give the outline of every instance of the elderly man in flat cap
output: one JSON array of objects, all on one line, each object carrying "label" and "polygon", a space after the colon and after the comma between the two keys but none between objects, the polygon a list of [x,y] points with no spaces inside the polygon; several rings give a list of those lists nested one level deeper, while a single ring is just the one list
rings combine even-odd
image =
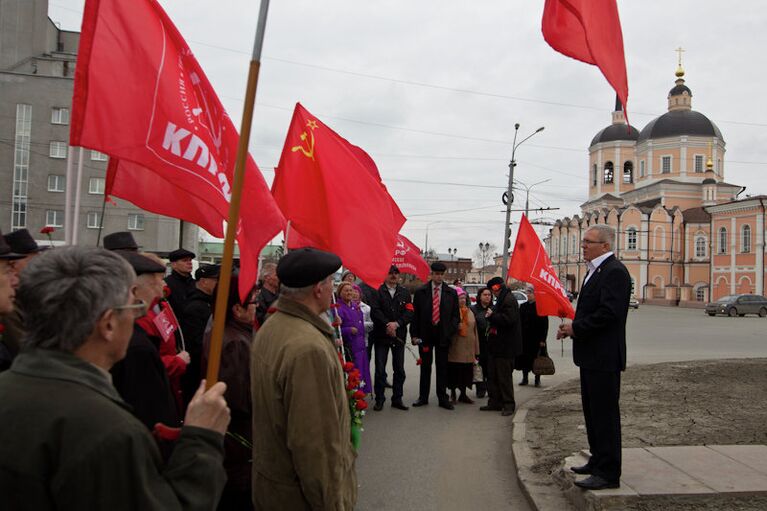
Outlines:
[{"label": "elderly man in flat cap", "polygon": [[134,319],[144,311],[145,304],[136,301],[134,272],[126,260],[104,249],[73,246],[50,250],[33,259],[22,274],[16,300],[22,311],[34,311],[26,325],[25,350],[17,357],[10,370],[0,374],[0,488],[3,509],[18,511],[74,510],[111,511],[212,510],[217,505],[226,477],[222,466],[224,436],[230,415],[223,396],[226,386],[220,382],[206,392],[202,386],[188,409],[184,425],[170,459],[165,464],[148,429],[135,418],[111,384],[109,369],[125,355],[133,329]]},{"label": "elderly man in flat cap", "polygon": [[10,246],[11,251],[24,257],[12,261],[12,267],[17,274],[20,274],[32,258],[48,248],[39,246],[33,238],[27,229],[21,229],[4,235],[5,242]]},{"label": "elderly man in flat cap", "polygon": [[418,400],[412,405],[416,407],[424,406],[428,404],[431,385],[432,359],[436,368],[436,393],[440,407],[449,410],[455,409],[446,395],[448,355],[450,341],[458,329],[460,317],[457,293],[444,282],[445,264],[438,261],[432,264],[430,281],[415,291],[413,299],[414,313],[410,328],[412,342],[419,345],[419,352],[422,360]]},{"label": "elderly man in flat cap", "polygon": [[122,231],[120,232],[110,233],[103,238],[103,247],[108,250],[112,251],[119,250],[124,250],[137,252],[139,247],[130,231]]},{"label": "elderly man in flat cap", "polygon": [[19,345],[21,337],[20,316],[14,306],[15,289],[18,282],[18,278],[12,267],[13,262],[25,256],[13,252],[0,231],[0,329],[0,372],[8,369],[19,350]]},{"label": "elderly man in flat cap", "polygon": [[193,252],[180,248],[169,253],[168,258],[170,262],[171,272],[164,280],[170,291],[170,293],[167,299],[173,309],[177,314],[182,311],[188,295],[195,288],[195,282],[192,276],[193,265],[192,261],[196,256]]},{"label": "elderly man in flat cap", "polygon": [[251,365],[253,420],[253,503],[260,511],[317,509],[353,510],[357,497],[355,458],[350,437],[351,418],[345,389],[343,371],[333,340],[333,329],[320,315],[330,307],[333,291],[333,275],[341,265],[341,260],[333,254],[309,248],[291,251],[280,260],[276,271],[282,284],[275,311],[256,334],[251,352]]}]

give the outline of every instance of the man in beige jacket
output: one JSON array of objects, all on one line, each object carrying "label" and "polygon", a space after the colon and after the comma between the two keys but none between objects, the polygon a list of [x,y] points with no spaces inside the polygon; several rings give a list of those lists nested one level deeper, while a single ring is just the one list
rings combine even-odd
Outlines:
[{"label": "man in beige jacket", "polygon": [[334,345],[332,329],[320,315],[330,307],[333,290],[333,275],[342,263],[336,255],[313,249],[297,249],[284,256],[277,267],[277,274],[282,284],[276,310],[255,336],[251,354],[251,367],[253,414],[253,502],[257,510],[352,510],[356,502],[357,492],[355,457],[350,438],[351,421],[342,368]]}]

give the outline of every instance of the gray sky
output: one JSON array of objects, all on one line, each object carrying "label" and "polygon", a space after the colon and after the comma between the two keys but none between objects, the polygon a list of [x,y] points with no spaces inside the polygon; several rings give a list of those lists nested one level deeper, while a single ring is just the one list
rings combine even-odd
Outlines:
[{"label": "gray sky", "polygon": [[[280,0],[271,1],[250,151],[270,184],[296,101],[351,142],[362,147],[374,158],[389,189],[409,220],[402,231],[423,249],[428,225],[429,246],[441,252],[457,247],[459,256],[472,257],[478,242],[488,241],[502,247],[504,214],[500,198],[506,185],[515,122],[520,123],[519,140],[544,125],[545,129],[518,148],[515,177],[528,185],[547,179],[551,181],[532,188],[530,207],[555,207],[561,210],[530,214],[532,219],[572,216],[587,197],[588,143],[598,131],[609,124],[615,95],[597,68],[570,59],[552,50],[539,32],[544,1],[485,0],[480,2],[391,0],[387,2]],[[675,79],[678,46],[682,46],[686,83],[693,91],[693,107],[717,123],[726,141],[725,180],[748,187],[745,194],[767,193],[767,109],[764,98],[765,58],[759,56],[767,44],[767,9],[758,0],[742,0],[734,3],[706,0],[679,0],[672,2],[619,0],[629,81],[629,117],[638,130],[666,110],[666,96]],[[196,55],[238,128],[248,66],[258,13],[258,2],[241,0],[159,0]],[[65,29],[79,30],[84,0],[50,0],[49,15]],[[517,192],[514,208],[524,208],[524,191]]]}]

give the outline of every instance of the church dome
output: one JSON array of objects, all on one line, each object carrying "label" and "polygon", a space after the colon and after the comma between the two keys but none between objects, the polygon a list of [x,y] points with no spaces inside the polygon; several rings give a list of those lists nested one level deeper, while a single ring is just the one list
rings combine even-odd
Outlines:
[{"label": "church dome", "polygon": [[635,127],[624,124],[612,124],[598,132],[592,140],[589,146],[593,146],[598,143],[617,141],[636,141],[639,136],[639,132]]},{"label": "church dome", "polygon": [[704,115],[696,111],[690,110],[672,110],[655,119],[645,126],[639,134],[638,143],[641,143],[647,140],[687,135],[692,136],[717,137],[721,140],[722,136],[720,131],[716,125]]}]

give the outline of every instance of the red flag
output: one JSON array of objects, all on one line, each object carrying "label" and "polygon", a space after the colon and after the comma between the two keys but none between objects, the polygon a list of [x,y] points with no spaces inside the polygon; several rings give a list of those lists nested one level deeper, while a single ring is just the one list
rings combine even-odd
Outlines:
[{"label": "red flag", "polygon": [[291,221],[291,232],[297,231],[317,248],[333,252],[340,256],[345,267],[352,271],[365,282],[375,287],[381,284],[391,264],[391,258],[396,246],[398,232],[406,220],[382,184],[375,165],[367,154],[341,137],[311,114],[299,102],[296,106],[272,187],[272,192],[286,218]]},{"label": "red flag", "polygon": [[[88,0],[85,7],[75,81],[70,143],[100,151],[110,156],[109,192],[147,210],[193,222],[219,238],[223,235],[223,222],[227,220],[239,136],[208,80],[183,38],[156,0]],[[284,219],[254,161],[249,157],[246,166],[237,238],[241,255],[242,294],[246,294],[256,278],[258,257],[262,247],[283,229]]]},{"label": "red flag", "polygon": [[616,92],[621,102],[627,119],[628,84],[621,27],[616,0],[546,0],[542,22],[542,31],[545,39],[552,48],[563,54],[586,63],[598,66],[607,80]]},{"label": "red flag", "polygon": [[420,249],[407,238],[400,233],[397,238],[397,246],[391,264],[397,267],[403,273],[408,273],[417,276],[421,281],[425,282],[429,279],[430,270],[429,266],[420,254]]},{"label": "red flag", "polygon": [[535,285],[536,308],[538,315],[574,318],[575,312],[562,286],[540,239],[525,216],[523,214],[509,267],[508,275],[519,280]]}]

